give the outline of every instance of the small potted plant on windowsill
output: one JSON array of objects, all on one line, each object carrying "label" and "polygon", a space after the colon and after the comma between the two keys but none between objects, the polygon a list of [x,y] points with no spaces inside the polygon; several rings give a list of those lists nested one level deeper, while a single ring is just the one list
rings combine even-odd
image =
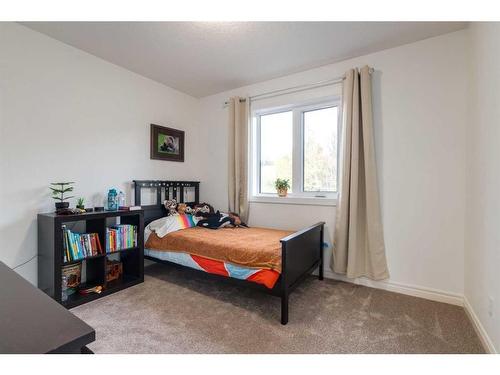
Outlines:
[{"label": "small potted plant on windowsill", "polygon": [[52,198],[57,201],[59,201],[55,203],[56,210],[65,209],[69,207],[69,202],[67,200],[74,197],[72,196],[65,196],[66,193],[73,191],[74,187],[70,186],[75,182],[58,182],[56,183],[51,183],[52,186],[50,188],[52,191]]},{"label": "small potted plant on windowsill", "polygon": [[279,197],[286,197],[287,195],[288,189],[290,188],[289,181],[288,179],[283,179],[277,178],[275,182],[275,187],[277,191]]}]

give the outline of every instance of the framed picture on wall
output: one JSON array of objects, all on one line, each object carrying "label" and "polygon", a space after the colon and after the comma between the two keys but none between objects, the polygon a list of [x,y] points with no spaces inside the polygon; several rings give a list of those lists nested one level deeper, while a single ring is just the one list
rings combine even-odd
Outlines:
[{"label": "framed picture on wall", "polygon": [[184,131],[179,130],[152,124],[150,126],[150,135],[151,139],[150,146],[150,159],[184,162]]}]

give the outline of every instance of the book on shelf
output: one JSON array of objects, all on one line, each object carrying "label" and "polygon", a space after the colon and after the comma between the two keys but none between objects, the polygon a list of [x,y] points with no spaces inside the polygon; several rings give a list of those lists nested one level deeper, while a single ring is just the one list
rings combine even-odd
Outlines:
[{"label": "book on shelf", "polygon": [[119,210],[126,211],[133,211],[140,210],[143,208],[140,206],[119,206]]},{"label": "book on shelf", "polygon": [[106,253],[111,253],[115,251],[124,249],[133,248],[137,246],[137,226],[133,225],[124,224],[108,227],[106,229]]},{"label": "book on shelf", "polygon": [[63,234],[63,254],[64,262],[68,262],[72,261],[85,259],[85,258],[98,255],[104,253],[97,233],[79,233],[73,232],[64,225],[62,226]]}]

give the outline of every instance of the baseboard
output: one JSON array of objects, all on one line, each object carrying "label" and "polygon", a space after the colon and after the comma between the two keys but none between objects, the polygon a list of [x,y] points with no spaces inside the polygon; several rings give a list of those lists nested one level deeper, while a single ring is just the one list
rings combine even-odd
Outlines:
[{"label": "baseboard", "polygon": [[348,278],[346,276],[337,274],[329,270],[325,269],[324,272],[324,276],[328,278],[370,287],[390,291],[421,298],[461,306],[463,306],[463,296],[460,294],[452,293],[434,289],[399,283],[388,281],[374,281],[363,277],[354,279]]},{"label": "baseboard", "polygon": [[498,353],[493,343],[473,309],[466,297],[464,297],[463,302],[464,308],[469,318],[472,323],[475,330],[480,339],[483,346],[486,352],[490,354],[496,354]]}]

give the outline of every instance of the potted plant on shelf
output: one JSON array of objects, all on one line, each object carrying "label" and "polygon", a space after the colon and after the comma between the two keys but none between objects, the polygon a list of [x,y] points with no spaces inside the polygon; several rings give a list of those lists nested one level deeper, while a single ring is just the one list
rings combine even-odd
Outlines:
[{"label": "potted plant on shelf", "polygon": [[290,188],[289,181],[288,179],[283,179],[277,178],[275,182],[275,187],[277,191],[279,197],[286,197],[287,195],[288,189]]},{"label": "potted plant on shelf", "polygon": [[55,183],[51,183],[52,186],[50,188],[52,191],[52,198],[57,201],[59,201],[55,203],[56,210],[65,209],[69,207],[69,202],[67,200],[74,197],[72,196],[65,196],[66,193],[73,191],[74,187],[70,186],[75,182],[57,182]]},{"label": "potted plant on shelf", "polygon": [[84,204],[84,199],[85,198],[81,197],[77,199],[77,203],[76,208],[83,210],[85,209]]}]

